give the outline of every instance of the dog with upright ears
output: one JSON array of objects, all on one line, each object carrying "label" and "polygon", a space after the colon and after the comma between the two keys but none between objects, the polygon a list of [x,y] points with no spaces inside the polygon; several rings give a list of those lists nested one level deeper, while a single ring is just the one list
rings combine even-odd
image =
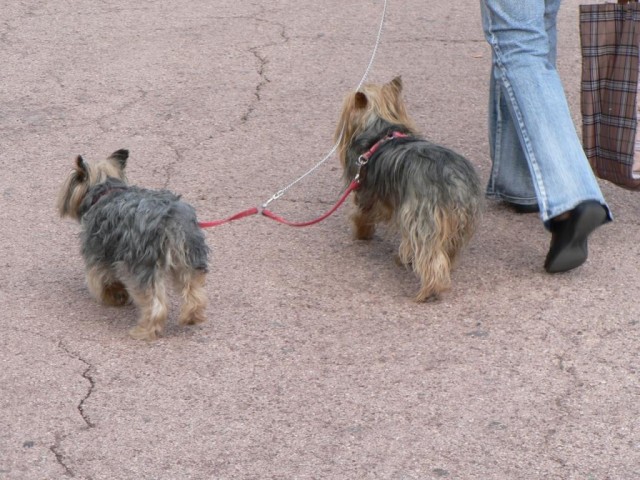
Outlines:
[{"label": "dog with upright ears", "polygon": [[421,281],[421,287],[415,298],[417,302],[436,299],[451,286],[451,270],[461,250],[469,241],[475,231],[481,210],[482,196],[479,178],[472,164],[462,156],[445,147],[429,142],[419,135],[413,122],[408,116],[402,96],[402,82],[399,76],[383,85],[366,84],[358,91],[350,93],[345,99],[336,132],[336,140],[346,183],[350,182],[359,174],[360,185],[354,196],[356,210],[352,217],[355,238],[365,240],[371,239],[378,223],[389,223],[400,235],[398,259],[404,266],[411,266]]},{"label": "dog with upright ears", "polygon": [[124,171],[130,153],[125,149],[114,152],[107,159],[89,163],[80,156],[76,158],[74,166],[59,194],[58,209],[61,216],[78,220],[82,226],[81,250],[86,266],[86,277],[89,290],[97,300],[110,305],[121,306],[132,302],[140,309],[140,317],[137,325],[128,332],[135,339],[153,340],[163,332],[168,315],[167,289],[171,280],[181,292],[183,302],[179,319],[179,324],[192,325],[205,321],[206,297],[204,287],[209,252],[204,235],[198,225],[194,209],[174,194],[165,190],[150,190],[128,185]]}]

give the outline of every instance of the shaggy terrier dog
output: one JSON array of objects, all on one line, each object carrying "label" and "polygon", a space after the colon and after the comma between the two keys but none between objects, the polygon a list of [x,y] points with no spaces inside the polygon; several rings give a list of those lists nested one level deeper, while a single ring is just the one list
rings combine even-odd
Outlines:
[{"label": "shaggy terrier dog", "polygon": [[118,150],[105,160],[89,163],[78,155],[73,169],[61,190],[58,201],[59,214],[63,217],[70,217],[81,222],[81,250],[86,266],[86,277],[89,290],[96,299],[106,304],[119,306],[133,302],[140,309],[140,317],[137,325],[128,332],[135,339],[153,340],[162,333],[168,314],[167,283],[170,278],[181,292],[183,302],[179,319],[179,324],[192,325],[204,322],[206,299],[204,287],[208,253],[204,235],[198,225],[194,209],[171,192],[165,190],[155,191],[127,185],[124,171],[129,151]]},{"label": "shaggy terrier dog", "polygon": [[383,86],[369,84],[346,96],[336,132],[336,139],[346,182],[350,182],[359,174],[360,186],[354,195],[356,210],[352,217],[355,237],[364,240],[371,239],[378,223],[388,223],[398,231],[401,239],[397,258],[404,266],[411,266],[421,280],[421,287],[415,298],[417,302],[435,299],[443,292],[450,288],[452,267],[460,251],[473,235],[481,210],[482,194],[478,176],[471,163],[462,156],[444,147],[432,143],[419,136],[401,98],[402,80],[398,77]]}]

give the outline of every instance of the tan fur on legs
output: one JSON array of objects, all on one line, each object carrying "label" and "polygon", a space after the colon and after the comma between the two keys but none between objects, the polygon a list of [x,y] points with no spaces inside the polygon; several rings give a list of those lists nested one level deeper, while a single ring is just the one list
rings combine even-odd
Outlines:
[{"label": "tan fur on legs", "polygon": [[115,306],[122,306],[130,303],[130,298],[124,285],[114,277],[112,273],[108,270],[99,266],[89,268],[86,274],[86,278],[89,291],[97,300],[105,304]]},{"label": "tan fur on legs", "polygon": [[179,320],[179,325],[194,325],[204,322],[206,319],[204,312],[207,302],[204,288],[206,272],[195,271],[191,271],[184,275],[182,279],[177,279],[178,283],[182,284],[182,299],[183,303],[181,309]]},{"label": "tan fur on legs", "polygon": [[164,281],[164,277],[159,276],[148,290],[142,291],[135,288],[130,288],[129,291],[135,304],[140,310],[140,315],[137,326],[129,330],[129,334],[132,338],[140,340],[154,340],[163,332],[168,314],[166,287]]},{"label": "tan fur on legs", "polygon": [[[401,262],[406,265],[411,264],[414,272],[418,275],[421,281],[421,288],[414,300],[419,302],[437,299],[441,294],[450,289],[451,283],[451,270],[458,253],[465,243],[468,232],[461,228],[461,219],[457,217],[455,213],[437,208],[433,212],[429,213],[422,210],[416,205],[411,203],[403,208],[403,212],[399,218],[401,235],[402,235],[398,256]],[[431,217],[432,221],[425,223],[425,215]]]},{"label": "tan fur on legs", "polygon": [[354,237],[360,240],[369,240],[373,237],[377,223],[386,223],[390,221],[393,215],[393,208],[380,202],[376,202],[372,204],[365,203],[366,207],[360,204],[361,198],[357,192],[354,197],[354,201],[356,208],[355,212],[351,215]]},{"label": "tan fur on legs", "polygon": [[353,228],[354,237],[359,240],[368,240],[372,239],[375,232],[376,225],[374,219],[372,218],[371,211],[366,212],[360,209],[358,209],[351,217]]},{"label": "tan fur on legs", "polygon": [[436,250],[431,252],[427,257],[413,263],[413,270],[421,279],[421,288],[415,297],[415,302],[421,302],[439,299],[441,294],[450,289],[451,283],[450,275],[451,269],[451,263],[445,252],[441,250]]}]

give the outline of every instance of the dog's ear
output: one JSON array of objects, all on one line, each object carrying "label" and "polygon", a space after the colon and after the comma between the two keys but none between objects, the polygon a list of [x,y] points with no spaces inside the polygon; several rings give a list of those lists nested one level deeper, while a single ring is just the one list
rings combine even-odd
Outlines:
[{"label": "dog's ear", "polygon": [[366,95],[362,92],[357,92],[355,93],[354,102],[355,108],[359,109],[363,109],[367,107],[368,105],[368,99]]},{"label": "dog's ear", "polygon": [[129,155],[129,151],[126,149],[121,149],[114,152],[110,155],[110,158],[115,160],[118,161],[119,167],[120,165],[121,170],[124,170],[126,166],[127,160]]},{"label": "dog's ear", "polygon": [[78,155],[76,158],[75,167],[76,176],[79,181],[83,181],[87,178],[88,174],[88,168],[86,163],[82,156]]},{"label": "dog's ear", "polygon": [[397,92],[398,94],[402,92],[403,84],[401,76],[397,76],[391,80],[388,84],[388,86]]}]

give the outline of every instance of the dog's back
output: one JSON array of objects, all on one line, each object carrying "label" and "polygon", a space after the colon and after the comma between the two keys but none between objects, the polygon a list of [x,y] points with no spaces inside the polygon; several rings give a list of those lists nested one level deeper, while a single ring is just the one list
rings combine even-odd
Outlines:
[{"label": "dog's back", "polygon": [[482,196],[480,181],[475,169],[466,158],[447,148],[416,137],[398,139],[382,148],[380,152],[373,156],[367,166],[365,182],[379,195],[383,195],[389,201],[400,204],[404,201],[406,196],[432,197],[444,206],[479,209]]},{"label": "dog's back", "polygon": [[192,269],[206,272],[208,251],[203,232],[198,226],[195,210],[173,193],[165,190],[149,190],[127,185],[115,179],[111,179],[90,189],[81,206],[82,240],[82,252],[88,264],[99,264],[124,267],[143,284],[147,284],[158,268],[168,268],[177,261]]}]

